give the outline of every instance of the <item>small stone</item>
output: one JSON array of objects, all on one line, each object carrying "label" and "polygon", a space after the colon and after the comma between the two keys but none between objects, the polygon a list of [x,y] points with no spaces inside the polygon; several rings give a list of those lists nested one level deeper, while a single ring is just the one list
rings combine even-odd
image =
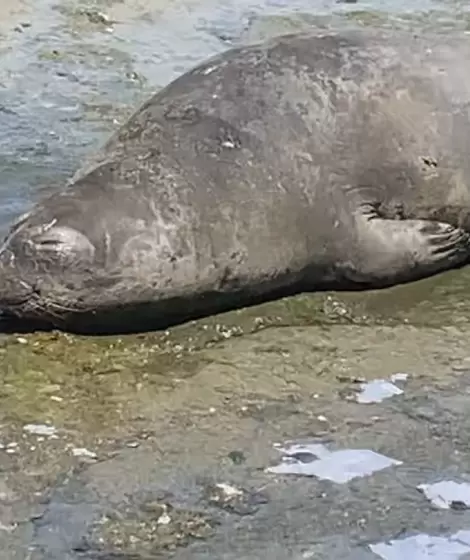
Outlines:
[{"label": "small stone", "polygon": [[171,523],[171,517],[167,514],[168,508],[166,504],[162,504],[163,512],[158,518],[157,520],[157,524],[160,525],[167,525]]},{"label": "small stone", "polygon": [[229,499],[236,496],[240,496],[244,493],[242,491],[231,485],[224,483],[218,483],[214,486],[221,491],[226,499]]},{"label": "small stone", "polygon": [[393,374],[390,376],[390,380],[393,382],[405,382],[408,380],[409,376],[409,374],[407,373],[400,372],[398,373]]},{"label": "small stone", "polygon": [[73,448],[72,451],[72,455],[76,457],[80,457],[92,459],[96,459],[97,458],[97,454],[85,448]]},{"label": "small stone", "polygon": [[101,12],[93,10],[83,10],[83,12],[82,12],[88,19],[91,23],[108,25],[111,23],[109,17],[105,14]]},{"label": "small stone", "polygon": [[240,451],[235,450],[228,453],[228,457],[234,464],[238,465],[243,463],[246,459],[245,455]]},{"label": "small stone", "polygon": [[53,436],[56,432],[56,428],[53,426],[45,424],[28,424],[23,427],[24,431],[28,433],[33,435],[44,436]]}]

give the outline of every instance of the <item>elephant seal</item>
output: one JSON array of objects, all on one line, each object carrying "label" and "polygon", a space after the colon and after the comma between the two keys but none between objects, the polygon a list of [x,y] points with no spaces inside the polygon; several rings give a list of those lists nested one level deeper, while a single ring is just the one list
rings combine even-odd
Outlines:
[{"label": "elephant seal", "polygon": [[259,44],[232,49],[185,73],[147,101],[109,141],[63,192],[51,195],[13,225],[0,249],[0,308],[5,314],[71,331],[94,333],[131,332],[161,328],[190,319],[306,291],[372,289],[413,281],[470,262],[470,153],[470,40],[431,36],[418,38],[407,34],[360,30],[322,34],[306,33],[284,36]]}]

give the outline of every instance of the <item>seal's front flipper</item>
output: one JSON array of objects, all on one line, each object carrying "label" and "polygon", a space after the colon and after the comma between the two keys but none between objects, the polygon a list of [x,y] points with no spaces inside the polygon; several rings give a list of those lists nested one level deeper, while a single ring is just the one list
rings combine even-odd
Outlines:
[{"label": "seal's front flipper", "polygon": [[355,284],[368,285],[372,287],[383,287],[425,278],[433,274],[463,265],[470,261],[470,236],[465,231],[445,223],[423,220],[389,220],[381,218],[375,211],[371,211],[360,214],[357,221],[357,245],[345,272],[347,278]]}]

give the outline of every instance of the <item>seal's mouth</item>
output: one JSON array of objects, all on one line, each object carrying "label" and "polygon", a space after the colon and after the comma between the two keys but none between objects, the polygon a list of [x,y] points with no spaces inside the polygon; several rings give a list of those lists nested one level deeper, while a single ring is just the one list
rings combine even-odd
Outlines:
[{"label": "seal's mouth", "polygon": [[34,295],[35,291],[32,286],[20,280],[13,280],[9,282],[5,282],[0,271],[0,312],[7,312],[11,309],[25,305],[31,298]]},{"label": "seal's mouth", "polygon": [[20,273],[15,265],[14,255],[4,250],[0,255],[0,312],[8,312],[12,309],[20,307],[28,303],[35,292],[34,287],[30,284],[22,279]]},{"label": "seal's mouth", "polygon": [[6,279],[0,265],[0,332],[3,334],[26,333],[32,332],[38,330],[49,330],[52,328],[50,324],[36,317],[40,316],[42,308],[40,299],[37,292],[32,286],[25,282],[14,277],[8,275]]}]

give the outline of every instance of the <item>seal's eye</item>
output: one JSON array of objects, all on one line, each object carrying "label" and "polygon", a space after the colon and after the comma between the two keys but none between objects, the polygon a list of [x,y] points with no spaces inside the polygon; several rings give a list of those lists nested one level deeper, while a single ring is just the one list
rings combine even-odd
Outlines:
[{"label": "seal's eye", "polygon": [[95,248],[88,238],[80,232],[72,228],[64,226],[54,226],[44,231],[30,236],[29,244],[34,256],[39,259],[54,260],[58,260],[62,264],[72,265],[78,262],[92,262],[95,254]]}]

